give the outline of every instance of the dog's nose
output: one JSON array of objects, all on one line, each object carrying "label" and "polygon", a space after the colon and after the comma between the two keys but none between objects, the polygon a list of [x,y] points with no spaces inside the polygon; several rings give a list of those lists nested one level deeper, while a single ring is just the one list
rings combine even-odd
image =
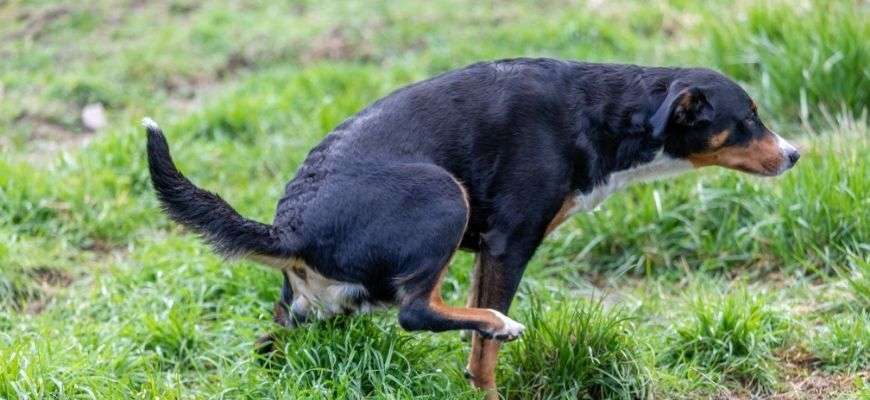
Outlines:
[{"label": "dog's nose", "polygon": [[791,166],[793,166],[796,164],[800,157],[800,155],[799,151],[795,150],[792,151],[788,153],[788,158],[790,162]]}]

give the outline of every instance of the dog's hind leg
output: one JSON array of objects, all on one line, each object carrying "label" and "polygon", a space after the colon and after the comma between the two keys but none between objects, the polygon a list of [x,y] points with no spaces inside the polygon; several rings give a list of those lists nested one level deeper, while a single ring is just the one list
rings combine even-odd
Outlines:
[{"label": "dog's hind leg", "polygon": [[492,309],[465,307],[453,307],[445,304],[441,295],[441,286],[443,273],[447,270],[445,264],[443,270],[431,287],[421,291],[416,295],[406,297],[400,309],[399,318],[400,325],[405,329],[411,331],[423,330],[437,332],[462,329],[475,331],[477,335],[498,341],[511,341],[522,335],[525,326]]},{"label": "dog's hind leg", "polygon": [[[424,212],[419,215],[425,219],[426,229],[422,229],[421,221],[409,221],[400,229],[409,231],[409,244],[423,250],[415,252],[416,256],[405,263],[413,263],[405,269],[405,273],[396,280],[400,304],[399,322],[404,329],[412,331],[423,330],[437,332],[452,330],[472,330],[484,337],[500,341],[514,340],[522,334],[524,326],[494,309],[470,307],[455,307],[445,304],[441,295],[442,281],[448,265],[465,231],[469,210],[467,195],[461,185],[443,170],[440,174],[428,177],[424,189],[421,184],[420,190],[432,193],[431,197],[418,198],[416,206]],[[433,187],[443,188],[436,193],[430,192]]]},{"label": "dog's hind leg", "polygon": [[283,281],[280,297],[275,303],[273,313],[273,319],[275,323],[284,327],[291,328],[296,326],[301,323],[305,322],[308,314],[302,310],[300,306],[299,301],[304,299],[300,297],[294,299],[294,294],[288,271],[282,269]]},{"label": "dog's hind leg", "polygon": [[[273,312],[273,318],[274,322],[283,327],[292,327],[297,321],[291,313],[291,308],[293,301],[293,291],[287,271],[282,270],[283,279],[283,283],[280,296],[274,305]],[[257,340],[255,347],[261,353],[268,353],[274,350],[275,333],[268,333]]]}]

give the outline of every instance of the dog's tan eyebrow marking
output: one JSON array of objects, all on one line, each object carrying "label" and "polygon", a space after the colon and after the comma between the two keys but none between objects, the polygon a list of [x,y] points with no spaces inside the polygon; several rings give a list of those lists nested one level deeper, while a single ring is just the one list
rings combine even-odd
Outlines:
[{"label": "dog's tan eyebrow marking", "polygon": [[730,130],[726,129],[712,136],[709,141],[710,148],[717,148],[723,145],[730,135]]}]

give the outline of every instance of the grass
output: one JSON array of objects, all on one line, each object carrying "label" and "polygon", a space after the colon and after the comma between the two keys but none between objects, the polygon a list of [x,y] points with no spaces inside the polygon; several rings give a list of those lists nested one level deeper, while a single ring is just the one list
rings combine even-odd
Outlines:
[{"label": "grass", "polygon": [[726,294],[716,297],[708,294],[698,295],[688,301],[688,319],[676,325],[673,335],[667,340],[667,350],[663,354],[663,363],[672,366],[678,365],[691,375],[700,376],[716,385],[729,381],[759,389],[770,389],[777,381],[777,361],[773,352],[783,344],[789,328],[787,317],[782,310],[773,309],[764,296],[752,293],[746,288],[736,288]]},{"label": "grass", "polygon": [[599,398],[641,398],[651,393],[651,376],[638,343],[633,334],[635,328],[630,314],[620,309],[605,310],[601,303],[568,300],[546,307],[534,299],[528,312],[519,314],[527,327],[529,334],[514,346],[506,346],[505,364],[512,367],[503,368],[501,376],[505,377],[504,392],[510,398],[581,398],[588,396]]},{"label": "grass", "polygon": [[864,254],[856,253],[850,254],[848,266],[838,270],[838,272],[847,283],[851,293],[858,307],[865,309],[870,309],[870,257],[868,257],[866,248],[863,248]]},{"label": "grass", "polygon": [[858,371],[866,368],[870,363],[870,338],[870,316],[866,311],[855,314],[838,315],[831,318],[823,329],[813,341],[813,351],[821,360],[826,369],[839,370]]},{"label": "grass", "polygon": [[818,114],[818,106],[838,109],[843,106],[858,114],[870,101],[870,95],[867,91],[855,89],[866,87],[870,78],[870,67],[865,63],[870,47],[865,39],[870,33],[870,26],[866,22],[868,8],[849,1],[835,2],[811,0],[799,5],[776,1],[770,2],[759,2],[737,13],[737,17],[714,27],[711,42],[712,56],[723,71],[743,80],[750,80],[760,76],[759,98],[768,108],[788,115],[808,117]]},{"label": "grass", "polygon": [[310,396],[325,398],[415,398],[476,397],[459,376],[458,370],[446,371],[438,367],[444,350],[457,347],[456,342],[446,346],[434,341],[406,334],[390,322],[365,317],[353,320],[346,318],[317,324],[311,329],[290,332],[283,337],[279,345],[283,350],[277,356],[271,356],[272,372],[279,381],[292,380],[297,389]]},{"label": "grass", "polygon": [[[147,114],[164,125],[180,168],[197,183],[220,193],[243,214],[265,222],[272,217],[274,201],[310,148],[347,116],[402,85],[478,60],[523,55],[663,65],[697,65],[717,68],[737,78],[762,103],[762,119],[805,149],[800,165],[781,179],[764,180],[721,170],[705,170],[670,181],[638,186],[609,199],[598,212],[574,217],[548,238],[530,265],[512,315],[529,327],[526,337],[505,346],[499,371],[502,393],[514,398],[699,398],[779,395],[783,398],[813,398],[806,379],[825,381],[828,392],[854,399],[867,394],[867,254],[870,247],[870,176],[867,105],[867,6],[855,1],[757,2],[511,2],[498,5],[442,0],[427,2],[290,2],[272,3],[174,0],[139,3],[103,0],[84,3],[12,2],[0,8],[0,201],[0,399],[77,398],[480,398],[461,377],[468,346],[455,334],[407,334],[396,325],[394,312],[323,322],[279,334],[280,352],[266,359],[253,352],[254,338],[272,329],[270,310],[281,284],[279,275],[246,262],[226,263],[161,215],[148,180],[139,118]],[[443,289],[446,300],[463,304],[473,256],[461,253],[454,261]],[[80,117],[82,107],[102,103],[110,123],[96,132],[87,128]],[[790,349],[804,349],[811,361],[794,365]]]}]

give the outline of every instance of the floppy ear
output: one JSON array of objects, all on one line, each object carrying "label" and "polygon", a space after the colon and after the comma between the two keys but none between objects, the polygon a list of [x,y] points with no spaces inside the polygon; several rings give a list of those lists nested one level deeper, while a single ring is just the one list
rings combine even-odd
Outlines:
[{"label": "floppy ear", "polygon": [[663,137],[670,124],[677,124],[686,127],[691,127],[711,122],[714,116],[714,110],[707,100],[702,90],[695,86],[680,88],[678,82],[674,82],[669,88],[667,96],[660,106],[650,119],[650,124],[653,129],[652,134],[653,138],[659,139]]}]

